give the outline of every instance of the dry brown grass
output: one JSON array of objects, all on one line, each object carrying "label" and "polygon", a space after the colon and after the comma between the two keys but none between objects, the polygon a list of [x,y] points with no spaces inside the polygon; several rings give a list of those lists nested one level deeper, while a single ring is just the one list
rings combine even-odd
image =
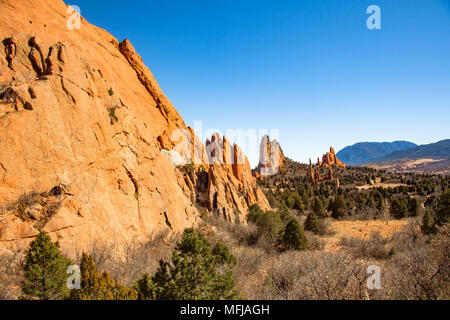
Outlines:
[{"label": "dry brown grass", "polygon": [[399,220],[392,220],[388,221],[378,220],[354,221],[340,221],[332,219],[328,219],[329,227],[333,232],[328,235],[319,238],[325,242],[324,250],[328,252],[335,252],[340,250],[343,248],[341,238],[351,238],[365,240],[369,239],[372,234],[376,233],[380,235],[380,237],[389,239],[396,233],[400,232],[409,228],[410,226],[411,220],[407,219]]}]

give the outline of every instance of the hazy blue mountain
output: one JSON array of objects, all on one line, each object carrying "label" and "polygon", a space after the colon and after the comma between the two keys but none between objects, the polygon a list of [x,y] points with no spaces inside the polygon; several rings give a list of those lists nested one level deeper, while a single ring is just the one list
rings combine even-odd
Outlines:
[{"label": "hazy blue mountain", "polygon": [[337,157],[346,164],[352,166],[359,165],[370,162],[374,161],[376,159],[386,156],[391,153],[396,151],[405,150],[417,147],[417,145],[413,143],[406,141],[395,141],[393,142],[361,142],[344,148],[337,153]]},{"label": "hazy blue mountain", "polygon": [[404,150],[398,151],[393,152],[385,156],[376,159],[372,162],[380,163],[385,162],[394,161],[407,158],[410,159],[435,158],[438,159],[446,158],[450,158],[450,139],[446,139],[438,142],[419,146],[412,148]]}]

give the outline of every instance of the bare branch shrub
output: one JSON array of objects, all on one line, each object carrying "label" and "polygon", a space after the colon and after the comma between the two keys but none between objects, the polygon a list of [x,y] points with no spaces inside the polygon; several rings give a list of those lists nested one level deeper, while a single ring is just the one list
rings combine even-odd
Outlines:
[{"label": "bare branch shrub", "polygon": [[[132,241],[124,246],[121,254],[117,254],[116,246],[112,243],[104,243],[94,242],[88,251],[93,257],[97,267],[100,272],[107,271],[113,279],[125,285],[130,285],[140,278],[145,273],[154,274],[159,266],[159,260],[168,260],[175,245],[177,236],[167,231],[153,233],[148,241],[144,243],[136,241]],[[82,252],[78,249],[77,254],[76,261],[80,261]]]},{"label": "bare branch shrub", "polygon": [[425,300],[450,299],[450,287],[449,283],[450,277],[450,253],[448,225],[444,225],[438,232],[431,241],[431,246],[427,247],[415,248],[405,253],[401,253],[392,260],[388,267],[390,279],[388,286],[392,288],[392,298],[397,299],[410,299]]},{"label": "bare branch shrub", "polygon": [[243,296],[249,299],[255,299],[258,295],[261,289],[263,276],[270,257],[265,251],[258,247],[252,248],[250,247],[240,246],[230,248],[232,253],[236,258],[238,263],[233,269],[233,273],[235,277],[236,287]]},{"label": "bare branch shrub", "polygon": [[215,229],[215,237],[217,241],[221,241],[229,245],[250,245],[258,243],[261,245],[265,246],[264,242],[259,242],[261,237],[258,230],[257,226],[251,223],[246,224],[234,223],[230,223],[221,217],[217,216],[209,216],[205,222],[206,225],[212,225]]},{"label": "bare branch shrub", "polygon": [[304,231],[306,236],[308,240],[308,249],[311,250],[321,250],[325,248],[325,241],[322,239],[321,239],[312,232],[310,231]]},{"label": "bare branch shrub", "polygon": [[22,278],[21,266],[21,262],[23,258],[23,254],[18,251],[13,251],[5,250],[0,252],[0,300],[11,300],[18,299],[21,294],[21,290],[19,285]]},{"label": "bare branch shrub", "polygon": [[341,245],[349,248],[351,253],[355,255],[358,258],[368,258],[383,259],[387,258],[389,254],[389,250],[386,246],[389,241],[381,236],[378,232],[373,232],[368,239],[364,239],[349,237],[345,237],[341,238]]},{"label": "bare branch shrub", "polygon": [[329,299],[334,300],[339,299],[368,299],[369,295],[366,284],[367,275],[366,274],[367,263],[356,260],[350,255],[343,252],[330,253],[316,252],[287,252],[280,255],[272,264],[269,270],[264,288],[263,295],[259,298],[268,299],[295,299],[306,300]]}]

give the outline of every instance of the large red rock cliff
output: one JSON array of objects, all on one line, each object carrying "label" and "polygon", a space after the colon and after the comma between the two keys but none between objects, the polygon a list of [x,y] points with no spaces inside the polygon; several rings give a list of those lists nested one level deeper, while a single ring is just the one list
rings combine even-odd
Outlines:
[{"label": "large red rock cliff", "polygon": [[[161,90],[152,74],[128,40],[119,43],[112,35],[82,19],[80,29],[67,28],[67,19],[73,14],[61,0],[1,0],[0,5],[0,138],[0,247],[15,248],[26,244],[41,230],[47,230],[65,251],[73,252],[90,246],[94,241],[114,241],[120,250],[120,244],[131,241],[144,241],[155,231],[167,229],[177,232],[196,224],[200,217],[199,209],[222,214],[230,220],[240,212],[240,220],[250,204],[257,203],[266,210],[270,207],[251,174],[248,161],[241,164],[218,163],[208,164],[205,148],[191,128],[187,128],[181,116]],[[172,138],[180,130],[195,142],[185,153],[173,151],[178,142]],[[237,146],[226,150],[224,155],[233,159],[245,157]],[[194,163],[202,163],[189,172],[183,169],[188,159],[199,155]]]}]

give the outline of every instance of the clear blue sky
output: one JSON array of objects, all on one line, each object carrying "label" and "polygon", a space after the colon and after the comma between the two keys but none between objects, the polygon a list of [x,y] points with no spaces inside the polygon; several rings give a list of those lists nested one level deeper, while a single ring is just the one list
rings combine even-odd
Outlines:
[{"label": "clear blue sky", "polygon": [[[202,120],[204,128],[217,128],[223,132],[228,128],[279,129],[281,144],[287,157],[303,162],[321,155],[332,145],[337,150],[360,141],[382,141],[407,140],[420,144],[430,143],[450,137],[450,0],[301,0],[289,1],[217,0],[197,1],[193,0],[121,1],[99,1],[75,0],[66,4],[79,5],[82,14],[89,22],[106,29],[120,40],[129,38],[155,76],[161,87],[189,125],[193,126],[195,120]],[[381,30],[369,30],[366,26],[366,9],[373,3],[381,8]],[[255,163],[255,156],[250,155],[251,162]]]}]

